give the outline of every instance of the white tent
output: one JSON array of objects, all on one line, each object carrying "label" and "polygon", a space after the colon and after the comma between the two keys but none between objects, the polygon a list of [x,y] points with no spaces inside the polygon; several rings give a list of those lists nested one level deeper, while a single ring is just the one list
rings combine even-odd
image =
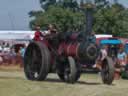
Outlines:
[{"label": "white tent", "polygon": [[112,35],[106,34],[96,34],[96,36],[95,34],[96,38],[108,37],[114,37]]},{"label": "white tent", "polygon": [[34,31],[0,31],[0,40],[31,40],[32,39],[34,35]]}]

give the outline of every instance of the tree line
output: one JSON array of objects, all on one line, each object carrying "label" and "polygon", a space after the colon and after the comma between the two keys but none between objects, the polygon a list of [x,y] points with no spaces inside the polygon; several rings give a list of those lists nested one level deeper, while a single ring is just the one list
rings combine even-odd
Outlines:
[{"label": "tree line", "polygon": [[[30,28],[33,29],[37,25],[41,26],[42,29],[46,29],[46,26],[49,24],[55,24],[59,32],[76,31],[84,31],[86,27],[85,26],[86,23],[85,14],[81,8],[79,4],[83,2],[76,2],[80,0],[39,0],[42,10],[36,11],[31,11],[30,10],[29,15],[31,19],[30,24]],[[128,35],[128,9],[123,6],[122,4],[118,3],[118,0],[113,0],[116,2],[112,3],[107,0],[95,0],[95,7],[93,12],[94,14],[93,31],[97,32],[95,33],[106,34],[111,34],[115,36],[127,37]]]}]

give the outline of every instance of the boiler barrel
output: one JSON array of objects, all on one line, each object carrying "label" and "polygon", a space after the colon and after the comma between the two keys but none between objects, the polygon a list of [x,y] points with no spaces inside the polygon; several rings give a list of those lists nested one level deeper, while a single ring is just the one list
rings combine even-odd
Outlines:
[{"label": "boiler barrel", "polygon": [[92,43],[69,43],[71,44],[66,44],[64,50],[66,52],[64,52],[67,56],[71,56],[81,59],[88,60],[92,60],[96,59],[96,58],[98,54],[98,50],[96,45]]},{"label": "boiler barrel", "polygon": [[68,56],[79,57],[78,55],[78,51],[80,44],[81,43],[69,43],[71,44],[66,44],[64,50],[65,48],[64,52],[65,51],[64,53]]}]

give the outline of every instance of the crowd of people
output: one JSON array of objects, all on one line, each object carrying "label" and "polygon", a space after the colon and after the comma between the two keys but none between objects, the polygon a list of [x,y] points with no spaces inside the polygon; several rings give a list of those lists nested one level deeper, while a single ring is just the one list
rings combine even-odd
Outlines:
[{"label": "crowd of people", "polygon": [[[25,51],[27,46],[26,47],[24,43],[24,46],[20,46],[18,49],[18,50],[11,46],[10,48],[9,44],[5,43],[1,43],[3,44],[0,44],[0,65],[8,65],[15,64],[13,65],[18,64],[20,64],[20,66],[23,66],[23,60]],[[55,25],[51,24],[48,25],[48,30],[43,32],[41,32],[41,30],[40,26],[36,26],[35,28],[35,32],[33,40],[38,41],[42,40],[44,37],[44,36],[48,35],[47,36],[52,34],[57,33],[57,31],[55,27]]]},{"label": "crowd of people", "polygon": [[7,65],[16,64],[20,64],[21,67],[23,65],[23,61],[22,57],[24,56],[25,50],[25,46],[18,47],[20,48],[16,51],[15,47],[12,47],[0,45],[0,65]]},{"label": "crowd of people", "polygon": [[[23,66],[23,60],[25,51],[27,46],[26,47],[24,43],[24,45],[19,47],[18,50],[13,46],[14,47],[10,46],[9,47],[9,43],[5,43],[5,42],[1,44],[0,45],[0,65],[8,65],[15,64],[13,65],[18,64],[20,64],[20,66]],[[36,26],[35,28],[35,32],[33,40],[38,41],[42,40],[44,37],[44,36],[48,35],[47,36],[52,34],[57,33],[57,31],[55,27],[55,25],[51,24],[49,24],[48,27],[47,31],[41,32],[41,30],[40,26]]]}]

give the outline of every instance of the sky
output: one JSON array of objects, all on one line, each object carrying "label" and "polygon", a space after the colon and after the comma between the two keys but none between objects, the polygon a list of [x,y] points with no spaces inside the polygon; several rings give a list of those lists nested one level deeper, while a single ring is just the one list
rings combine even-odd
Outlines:
[{"label": "sky", "polygon": [[40,9],[39,0],[0,0],[0,30],[29,30],[29,23],[30,19],[28,13],[32,10],[38,10]]},{"label": "sky", "polygon": [[128,8],[128,0],[119,0],[119,3],[123,4],[124,6]]},{"label": "sky", "polygon": [[[40,10],[40,7],[39,0],[0,0],[0,30],[30,30],[29,27],[29,23],[30,19],[28,13],[32,10]],[[119,3],[121,3],[127,7],[128,7],[128,0],[119,0]],[[113,0],[109,0],[111,1]]]}]

